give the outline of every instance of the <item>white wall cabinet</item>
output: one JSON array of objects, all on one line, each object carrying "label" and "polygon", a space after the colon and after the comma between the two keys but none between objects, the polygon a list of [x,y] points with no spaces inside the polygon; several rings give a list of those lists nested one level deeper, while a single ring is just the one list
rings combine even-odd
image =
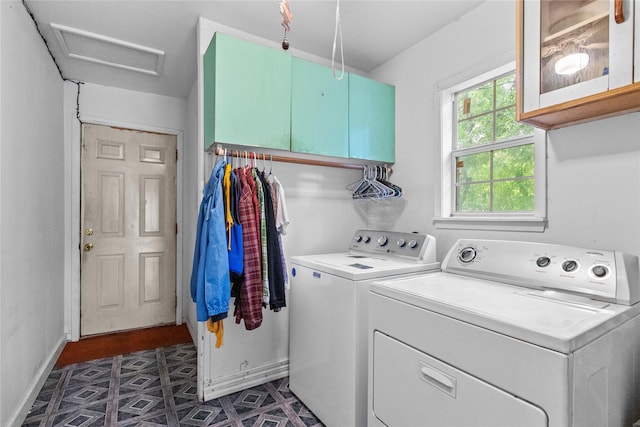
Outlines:
[{"label": "white wall cabinet", "polygon": [[640,18],[634,20],[634,9],[640,9],[640,0],[593,0],[577,1],[555,0],[518,0],[517,42],[518,106],[518,120],[547,129],[551,129],[604,117],[640,110],[640,83],[638,67],[640,55],[639,37]]}]

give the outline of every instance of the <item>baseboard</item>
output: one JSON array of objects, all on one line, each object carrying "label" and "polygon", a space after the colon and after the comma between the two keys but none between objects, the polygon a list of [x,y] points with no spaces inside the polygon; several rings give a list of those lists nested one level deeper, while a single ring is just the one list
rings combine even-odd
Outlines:
[{"label": "baseboard", "polygon": [[261,366],[235,373],[212,379],[204,385],[204,400],[206,401],[232,393],[282,378],[288,376],[288,360],[289,359]]},{"label": "baseboard", "polygon": [[14,413],[10,416],[8,426],[17,427],[21,426],[28,415],[39,393],[52,370],[58,358],[62,352],[67,341],[66,335],[62,335],[56,346],[49,356],[45,363],[39,369],[27,393]]}]

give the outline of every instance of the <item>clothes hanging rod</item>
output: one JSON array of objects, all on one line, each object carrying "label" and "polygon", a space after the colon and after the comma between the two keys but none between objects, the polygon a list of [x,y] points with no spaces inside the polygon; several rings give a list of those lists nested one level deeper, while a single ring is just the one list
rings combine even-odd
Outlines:
[{"label": "clothes hanging rod", "polygon": [[[265,154],[265,158],[274,161],[299,164],[340,168],[362,170],[365,165],[363,164],[343,163],[320,160],[308,159],[284,156],[277,155]],[[227,156],[239,158],[245,157],[247,153],[254,153],[253,151],[243,150],[227,149]],[[225,150],[221,147],[216,147],[214,151],[214,155],[221,156],[225,154]],[[393,169],[387,168],[389,174],[391,174]]]}]

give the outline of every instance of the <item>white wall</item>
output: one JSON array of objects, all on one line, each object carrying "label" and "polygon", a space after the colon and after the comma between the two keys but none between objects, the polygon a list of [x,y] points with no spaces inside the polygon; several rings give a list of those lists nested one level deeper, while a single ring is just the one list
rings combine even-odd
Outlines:
[{"label": "white wall", "polygon": [[195,232],[197,225],[197,218],[201,193],[195,190],[199,188],[202,168],[198,163],[201,157],[198,141],[198,103],[197,82],[194,82],[186,105],[185,137],[183,161],[183,200],[182,207],[183,219],[181,224],[183,231],[183,266],[182,270],[183,296],[183,316],[195,341],[197,333],[197,323],[195,305],[191,300],[190,289],[190,281],[195,243]]},{"label": "white wall", "polygon": [[[2,78],[3,74],[2,70],[3,58],[3,40],[7,40],[8,34],[3,37],[3,31],[1,29],[5,27],[2,23],[3,21],[3,8],[0,7],[0,100],[5,99],[2,95],[3,91],[3,82]],[[3,204],[2,199],[2,186],[3,178],[0,172],[0,242],[3,242],[2,229],[2,208]],[[0,104],[0,167],[2,163],[2,142],[3,138],[2,127],[3,117],[2,113],[3,109],[2,104]],[[3,398],[3,390],[0,385],[0,422],[5,421],[5,406]],[[2,257],[0,251],[0,301],[2,301]],[[0,380],[2,377],[3,355],[2,348],[2,344],[0,344]],[[1,339],[2,327],[2,307],[0,302],[0,337]]]},{"label": "white wall", "polygon": [[17,1],[1,1],[0,6],[1,55],[2,73],[0,81],[2,126],[0,137],[2,155],[0,169],[1,197],[0,228],[2,236],[0,251],[2,266],[0,277],[0,346],[0,426],[12,425],[21,421],[33,398],[32,391],[38,391],[65,339],[63,328],[64,256],[64,210],[62,201],[64,181],[63,92],[62,80],[23,5]]},{"label": "white wall", "polygon": [[104,121],[135,129],[148,130],[160,130],[168,132],[183,131],[185,124],[186,101],[184,99],[146,93],[94,84],[88,83],[81,85],[80,106],[80,115],[83,122],[99,123]]},{"label": "white wall", "polygon": [[393,178],[404,189],[409,205],[394,228],[426,231],[437,237],[438,257],[440,261],[458,237],[474,237],[551,242],[585,247],[626,251],[636,255],[640,253],[640,114],[634,114],[561,129],[548,133],[548,228],[544,233],[459,231],[433,228],[432,219],[440,214],[437,209],[440,181],[440,126],[438,90],[454,84],[515,59],[515,2],[495,1],[490,0],[372,72],[371,76],[396,84],[396,161]]}]

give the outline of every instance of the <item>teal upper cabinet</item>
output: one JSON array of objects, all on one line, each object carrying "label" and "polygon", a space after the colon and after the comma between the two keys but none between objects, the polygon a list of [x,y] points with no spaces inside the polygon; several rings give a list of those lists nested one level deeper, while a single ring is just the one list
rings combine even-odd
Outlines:
[{"label": "teal upper cabinet", "polygon": [[349,73],[349,157],[354,158],[394,163],[395,159],[395,88],[396,87]]},{"label": "teal upper cabinet", "polygon": [[331,68],[326,67],[297,58],[293,58],[291,78],[291,151],[341,157],[349,157],[349,124],[348,119],[349,97],[349,83],[347,78],[340,80],[335,79]]},{"label": "teal upper cabinet", "polygon": [[280,51],[219,33],[216,33],[204,56],[204,93],[205,149],[217,142],[222,143],[289,150],[291,137],[290,113],[291,109],[291,56]]}]

